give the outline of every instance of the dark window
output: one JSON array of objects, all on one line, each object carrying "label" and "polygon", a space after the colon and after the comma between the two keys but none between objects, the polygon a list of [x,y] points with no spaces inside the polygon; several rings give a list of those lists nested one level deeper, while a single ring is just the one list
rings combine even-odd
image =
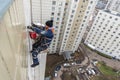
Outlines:
[{"label": "dark window", "polygon": [[71,26],[71,24],[68,25]]},{"label": "dark window", "polygon": [[69,20],[70,23],[72,20]]},{"label": "dark window", "polygon": [[74,15],[71,15],[71,19],[73,16]]},{"label": "dark window", "polygon": [[74,11],[76,10],[72,10],[72,13],[76,12]]},{"label": "dark window", "polygon": [[53,17],[54,13],[54,12],[52,12],[51,14]]},{"label": "dark window", "polygon": [[92,4],[93,2],[94,1],[89,2]]},{"label": "dark window", "polygon": [[58,16],[60,16],[60,13],[58,13]]},{"label": "dark window", "polygon": [[116,22],[118,19],[119,18],[115,18]]},{"label": "dark window", "polygon": [[52,5],[56,5],[56,1],[52,1]]},{"label": "dark window", "polygon": [[65,5],[68,5],[68,3],[65,3]]},{"label": "dark window", "polygon": [[76,2],[79,0],[74,0]]},{"label": "dark window", "polygon": [[111,19],[113,17],[110,16],[109,18]]}]

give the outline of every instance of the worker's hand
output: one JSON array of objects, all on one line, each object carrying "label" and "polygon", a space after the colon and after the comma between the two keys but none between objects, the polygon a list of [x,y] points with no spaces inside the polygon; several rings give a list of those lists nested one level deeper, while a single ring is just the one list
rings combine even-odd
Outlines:
[{"label": "worker's hand", "polygon": [[27,28],[32,30],[34,29],[30,26],[27,26]]},{"label": "worker's hand", "polygon": [[30,24],[34,27],[37,26],[33,23]]}]

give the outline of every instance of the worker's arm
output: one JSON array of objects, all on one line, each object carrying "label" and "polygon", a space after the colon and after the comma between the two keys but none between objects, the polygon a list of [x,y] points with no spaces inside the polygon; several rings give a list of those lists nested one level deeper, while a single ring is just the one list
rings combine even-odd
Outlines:
[{"label": "worker's arm", "polygon": [[48,36],[48,34],[49,36],[48,31],[42,30],[38,28],[34,27],[33,30],[34,31],[38,34],[42,35],[43,36]]},{"label": "worker's arm", "polygon": [[30,27],[28,26],[27,28],[32,30],[38,34],[44,36],[49,36],[50,35],[48,31],[42,30],[40,28],[34,27]]},{"label": "worker's arm", "polygon": [[40,29],[45,30],[45,26],[44,26],[41,24],[35,25],[37,24],[31,23],[33,27],[39,28]]},{"label": "worker's arm", "polygon": [[41,28],[34,27],[31,29],[37,33],[38,34],[42,34],[40,33],[44,30],[39,29]]}]

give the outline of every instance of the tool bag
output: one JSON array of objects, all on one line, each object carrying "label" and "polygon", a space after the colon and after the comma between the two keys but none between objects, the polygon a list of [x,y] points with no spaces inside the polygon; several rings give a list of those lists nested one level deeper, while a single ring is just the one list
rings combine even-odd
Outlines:
[{"label": "tool bag", "polygon": [[30,38],[35,40],[37,37],[37,33],[35,32],[29,32]]}]

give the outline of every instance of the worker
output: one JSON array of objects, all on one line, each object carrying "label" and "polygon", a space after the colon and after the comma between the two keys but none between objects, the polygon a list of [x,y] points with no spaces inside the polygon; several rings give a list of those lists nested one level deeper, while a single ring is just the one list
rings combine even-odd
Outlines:
[{"label": "worker", "polygon": [[33,65],[32,63],[31,67],[34,67],[40,64],[39,63],[37,56],[39,52],[40,54],[40,52],[45,50],[49,47],[54,35],[53,32],[54,34],[53,21],[54,20],[48,20],[50,21],[46,21],[45,25],[46,24],[45,28],[44,26],[43,29],[38,28],[35,24],[33,24],[31,25],[35,27],[32,27],[28,26],[28,29],[31,29],[39,35],[40,35],[41,38],[38,43],[36,47],[35,46],[35,49],[33,45],[33,50],[31,51],[33,60]]}]

